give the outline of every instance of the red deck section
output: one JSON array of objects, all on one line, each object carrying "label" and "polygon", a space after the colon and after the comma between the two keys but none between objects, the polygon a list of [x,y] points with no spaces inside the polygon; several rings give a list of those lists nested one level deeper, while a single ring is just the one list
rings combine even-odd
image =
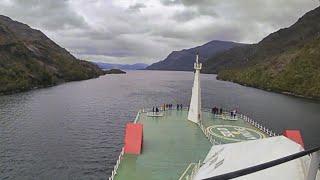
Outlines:
[{"label": "red deck section", "polygon": [[283,135],[299,144],[303,147],[304,147],[304,144],[302,136],[299,130],[285,130],[283,133]]},{"label": "red deck section", "polygon": [[133,124],[135,123],[128,123],[126,124],[125,137],[125,141],[124,152],[127,154],[134,154],[138,155],[141,154],[143,139],[143,125],[139,123]]}]

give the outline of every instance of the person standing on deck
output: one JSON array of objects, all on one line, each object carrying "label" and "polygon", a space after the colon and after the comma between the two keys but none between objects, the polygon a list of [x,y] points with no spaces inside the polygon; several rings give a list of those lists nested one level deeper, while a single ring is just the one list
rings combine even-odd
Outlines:
[{"label": "person standing on deck", "polygon": [[155,111],[155,109],[154,105],[152,109],[153,115]]},{"label": "person standing on deck", "polygon": [[236,118],[236,115],[237,111],[235,110],[233,110],[233,117]]},{"label": "person standing on deck", "polygon": [[220,115],[222,115],[223,111],[222,107],[221,109],[220,107]]},{"label": "person standing on deck", "polygon": [[180,105],[180,109],[182,110],[183,109],[183,105],[181,103]]},{"label": "person standing on deck", "polygon": [[213,109],[212,107],[212,112],[215,116],[217,112],[217,109],[215,105]]},{"label": "person standing on deck", "polygon": [[177,104],[177,110],[179,110],[179,104]]}]

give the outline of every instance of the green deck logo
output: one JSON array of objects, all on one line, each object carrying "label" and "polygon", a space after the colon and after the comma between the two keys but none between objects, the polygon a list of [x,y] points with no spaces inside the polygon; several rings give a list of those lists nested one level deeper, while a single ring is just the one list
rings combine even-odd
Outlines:
[{"label": "green deck logo", "polygon": [[261,139],[266,137],[264,134],[252,128],[244,127],[229,125],[217,125],[215,126],[211,126],[207,128],[208,132],[212,135],[221,139],[226,140],[237,142],[251,140]]}]

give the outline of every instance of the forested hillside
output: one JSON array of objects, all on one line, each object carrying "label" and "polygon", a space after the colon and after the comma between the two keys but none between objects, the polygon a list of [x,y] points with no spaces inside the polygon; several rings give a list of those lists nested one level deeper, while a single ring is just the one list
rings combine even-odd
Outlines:
[{"label": "forested hillside", "polygon": [[30,28],[29,26],[13,20],[5,16],[0,16],[0,94],[4,94],[24,91],[35,88],[55,85],[62,82],[81,80],[98,77],[104,72],[95,65],[86,61],[79,60],[51,40],[40,31]]}]

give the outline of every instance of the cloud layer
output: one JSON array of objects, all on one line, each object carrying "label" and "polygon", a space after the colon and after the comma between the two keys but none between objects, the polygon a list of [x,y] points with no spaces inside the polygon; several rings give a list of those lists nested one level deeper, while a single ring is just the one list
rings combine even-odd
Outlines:
[{"label": "cloud layer", "polygon": [[243,0],[148,0],[31,0],[0,0],[0,13],[27,24],[42,31],[59,44],[67,49],[77,57],[93,61],[103,61],[113,63],[133,63],[140,62],[151,63],[165,58],[171,51],[196,46],[212,40],[227,40],[248,43],[256,43],[268,34],[281,28],[289,26],[305,13],[320,5],[317,0]]}]

